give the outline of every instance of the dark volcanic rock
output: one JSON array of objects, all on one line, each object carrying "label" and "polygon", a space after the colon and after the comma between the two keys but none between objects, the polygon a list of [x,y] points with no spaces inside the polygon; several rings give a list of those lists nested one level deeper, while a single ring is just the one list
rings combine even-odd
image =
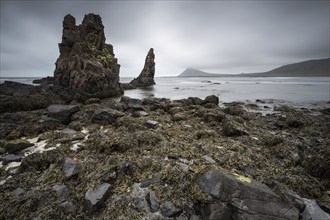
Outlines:
[{"label": "dark volcanic rock", "polygon": [[55,80],[54,77],[47,76],[47,77],[39,79],[33,80],[33,83],[36,84],[54,84]]},{"label": "dark volcanic rock", "polygon": [[214,95],[209,95],[211,96],[208,96],[204,99],[203,104],[212,103],[216,105],[219,105],[219,97]]},{"label": "dark volcanic rock", "polygon": [[218,171],[209,170],[205,172],[198,178],[197,183],[202,191],[206,193],[212,197],[211,202],[201,208],[201,212],[204,219],[226,219],[235,216],[235,219],[299,219],[299,212],[297,208],[281,199],[281,197],[276,194],[266,186],[248,178],[240,176],[235,176]]},{"label": "dark volcanic rock", "polygon": [[245,130],[243,126],[236,122],[232,121],[226,121],[223,127],[223,133],[227,136],[239,136],[246,135],[248,134],[246,130]]},{"label": "dark volcanic rock", "polygon": [[155,73],[155,63],[154,61],[155,57],[154,53],[153,48],[151,48],[148,53],[145,60],[145,64],[144,67],[139,76],[131,81],[130,84],[136,87],[146,87],[150,86],[155,85],[154,77]]},{"label": "dark volcanic rock", "polygon": [[142,100],[141,102],[141,100],[127,97],[123,96],[125,97],[122,97],[120,102],[123,103],[123,106],[125,110],[129,109],[136,110],[143,110]]},{"label": "dark volcanic rock", "polygon": [[168,217],[173,217],[177,216],[181,214],[183,210],[176,207],[170,202],[168,201],[167,200],[161,208],[161,212],[163,216]]},{"label": "dark volcanic rock", "polygon": [[53,190],[57,193],[59,201],[62,202],[66,201],[67,199],[69,194],[69,190],[67,186],[63,185],[55,185],[52,187],[52,191]]},{"label": "dark volcanic rock", "polygon": [[112,45],[105,43],[104,27],[100,15],[90,14],[86,14],[81,25],[77,26],[74,16],[66,15],[63,22],[63,30],[62,41],[59,45],[60,55],[56,62],[56,68],[54,73],[55,81],[55,85],[61,88],[67,88],[67,91],[60,89],[56,90],[60,94],[67,99],[72,98],[71,94],[75,94],[80,99],[87,99],[93,97],[100,97],[98,98],[118,96],[122,94],[122,90],[119,83],[119,73],[120,65],[118,64],[114,54]]},{"label": "dark volcanic rock", "polygon": [[60,123],[66,124],[70,123],[71,119],[71,115],[80,110],[80,107],[77,105],[50,105],[47,109],[49,113],[50,117],[52,117],[57,119],[62,122]]},{"label": "dark volcanic rock", "polygon": [[12,154],[7,154],[9,155],[6,155],[1,158],[0,159],[1,161],[2,159],[3,165],[5,165],[12,162],[18,162],[22,160],[22,156],[20,156]]},{"label": "dark volcanic rock", "polygon": [[43,108],[45,108],[51,104],[56,103],[60,104],[64,102],[59,96],[50,91],[44,91],[40,86],[36,86],[30,85],[14,82],[8,81],[3,82],[5,83],[0,84],[0,113],[5,112],[12,112],[33,110]]},{"label": "dark volcanic rock", "polygon": [[42,171],[48,169],[50,165],[56,163],[58,160],[60,156],[61,155],[57,152],[53,150],[52,151],[48,151],[43,153],[35,153],[23,158],[22,162],[20,166],[20,170],[23,171]]},{"label": "dark volcanic rock", "polygon": [[115,122],[119,117],[122,117],[126,115],[124,113],[113,109],[107,108],[101,108],[96,110],[95,110],[94,114],[92,118],[92,122],[94,123],[106,125],[104,124],[111,124]]},{"label": "dark volcanic rock", "polygon": [[33,146],[34,144],[24,141],[13,141],[15,142],[10,142],[6,143],[4,147],[6,152],[10,153],[8,154],[13,153],[19,151],[20,151],[29,147]]},{"label": "dark volcanic rock", "polygon": [[153,191],[150,191],[146,196],[145,198],[148,204],[149,204],[150,210],[152,212],[156,212],[159,208],[159,206],[156,195]]},{"label": "dark volcanic rock", "polygon": [[63,170],[65,177],[68,179],[79,174],[82,170],[82,166],[78,163],[72,159],[67,157],[67,158],[64,159]]},{"label": "dark volcanic rock", "polygon": [[111,185],[107,183],[103,183],[103,184],[92,190],[88,190],[85,195],[85,210],[90,213],[91,212],[95,211],[99,208],[101,207],[105,200],[109,197],[110,191],[110,187]]},{"label": "dark volcanic rock", "polygon": [[159,123],[159,122],[152,120],[147,120],[146,122],[146,126],[150,128],[155,128]]}]

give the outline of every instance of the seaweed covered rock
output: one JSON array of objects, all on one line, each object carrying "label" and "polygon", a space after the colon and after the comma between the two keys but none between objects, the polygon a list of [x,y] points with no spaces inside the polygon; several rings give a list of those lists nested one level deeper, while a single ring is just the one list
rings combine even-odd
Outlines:
[{"label": "seaweed covered rock", "polygon": [[16,82],[8,81],[3,82],[5,83],[0,84],[0,113],[7,112],[27,111],[32,110],[44,108],[51,104],[56,103],[60,104],[64,102],[61,97],[50,91],[44,91],[41,86],[36,86],[24,84]]},{"label": "seaweed covered rock", "polygon": [[[55,83],[54,89],[68,101],[76,98],[85,100],[91,97],[112,97],[122,95],[122,90],[119,83],[119,71],[120,67],[114,54],[112,45],[105,43],[104,27],[100,16],[91,13],[85,16],[81,25],[77,26],[74,17],[69,14],[64,17],[62,41],[59,45],[60,55],[56,62],[56,68],[54,73]],[[65,90],[58,88],[67,88]]]},{"label": "seaweed covered rock", "polygon": [[34,144],[28,142],[23,140],[19,140],[17,141],[11,141],[7,143],[6,143],[4,147],[6,152],[10,153],[14,153],[18,151],[20,151],[29,147],[33,146]]},{"label": "seaweed covered rock", "polygon": [[248,178],[238,175],[236,176],[219,171],[209,170],[204,173],[197,179],[197,183],[203,192],[208,194],[212,198],[210,203],[201,207],[201,212],[204,219],[223,219],[235,216],[235,219],[299,219],[299,210],[291,204],[286,202],[279,196],[266,186]]},{"label": "seaweed covered rock", "polygon": [[150,48],[150,49],[146,57],[144,67],[139,76],[131,81],[130,84],[134,86],[135,87],[146,87],[150,86],[155,85],[154,77],[155,73],[155,61],[154,63],[155,56],[153,48]]},{"label": "seaweed covered rock", "polygon": [[80,110],[80,107],[77,105],[49,105],[47,109],[49,113],[50,116],[54,118],[59,120],[61,123],[66,124],[70,123],[71,119],[71,115]]}]

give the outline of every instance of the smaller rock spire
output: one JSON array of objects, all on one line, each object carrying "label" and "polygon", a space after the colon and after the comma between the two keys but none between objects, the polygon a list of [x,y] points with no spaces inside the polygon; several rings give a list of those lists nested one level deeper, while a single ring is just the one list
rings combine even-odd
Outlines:
[{"label": "smaller rock spire", "polygon": [[144,67],[140,74],[137,78],[132,80],[130,83],[131,84],[137,87],[146,87],[151,86],[156,84],[154,80],[155,70],[155,61],[154,63],[155,56],[153,48],[150,48],[150,49],[146,57]]}]

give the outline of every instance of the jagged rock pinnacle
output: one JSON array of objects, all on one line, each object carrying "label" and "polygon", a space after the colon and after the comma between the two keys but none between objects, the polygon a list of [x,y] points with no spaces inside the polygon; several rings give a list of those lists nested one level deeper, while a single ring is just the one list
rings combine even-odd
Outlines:
[{"label": "jagged rock pinnacle", "polygon": [[151,48],[148,53],[146,57],[144,67],[140,74],[137,78],[132,80],[130,83],[131,84],[137,87],[146,87],[150,86],[155,85],[154,77],[155,73],[155,61],[154,63],[155,56],[153,48]]},{"label": "jagged rock pinnacle", "polygon": [[63,24],[63,30],[62,41],[59,45],[60,55],[56,62],[56,68],[54,74],[56,87],[57,86],[71,91],[66,94],[68,100],[72,99],[73,94],[86,97],[84,98],[95,97],[106,97],[117,96],[123,93],[119,83],[119,73],[120,65],[118,64],[114,54],[112,45],[105,43],[104,27],[100,16],[92,13],[85,16],[81,25],[77,26],[75,19],[72,15],[69,14],[64,17]]}]

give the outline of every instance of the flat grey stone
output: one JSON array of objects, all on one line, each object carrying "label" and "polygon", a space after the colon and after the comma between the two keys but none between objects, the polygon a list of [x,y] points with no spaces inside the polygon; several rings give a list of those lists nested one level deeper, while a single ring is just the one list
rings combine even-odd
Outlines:
[{"label": "flat grey stone", "polygon": [[161,212],[163,216],[168,217],[173,217],[177,216],[181,214],[183,210],[176,207],[170,202],[168,201],[167,200],[161,208]]},{"label": "flat grey stone", "polygon": [[152,120],[147,120],[146,123],[147,127],[152,128],[156,127],[159,123],[159,122]]},{"label": "flat grey stone", "polygon": [[72,159],[67,157],[64,160],[63,170],[65,177],[69,179],[70,178],[79,174],[82,170],[82,166],[78,163]]},{"label": "flat grey stone", "polygon": [[85,208],[88,213],[95,211],[102,206],[104,202],[108,197],[110,193],[110,187],[111,185],[107,183],[104,183],[92,190],[88,190],[85,194]]}]

